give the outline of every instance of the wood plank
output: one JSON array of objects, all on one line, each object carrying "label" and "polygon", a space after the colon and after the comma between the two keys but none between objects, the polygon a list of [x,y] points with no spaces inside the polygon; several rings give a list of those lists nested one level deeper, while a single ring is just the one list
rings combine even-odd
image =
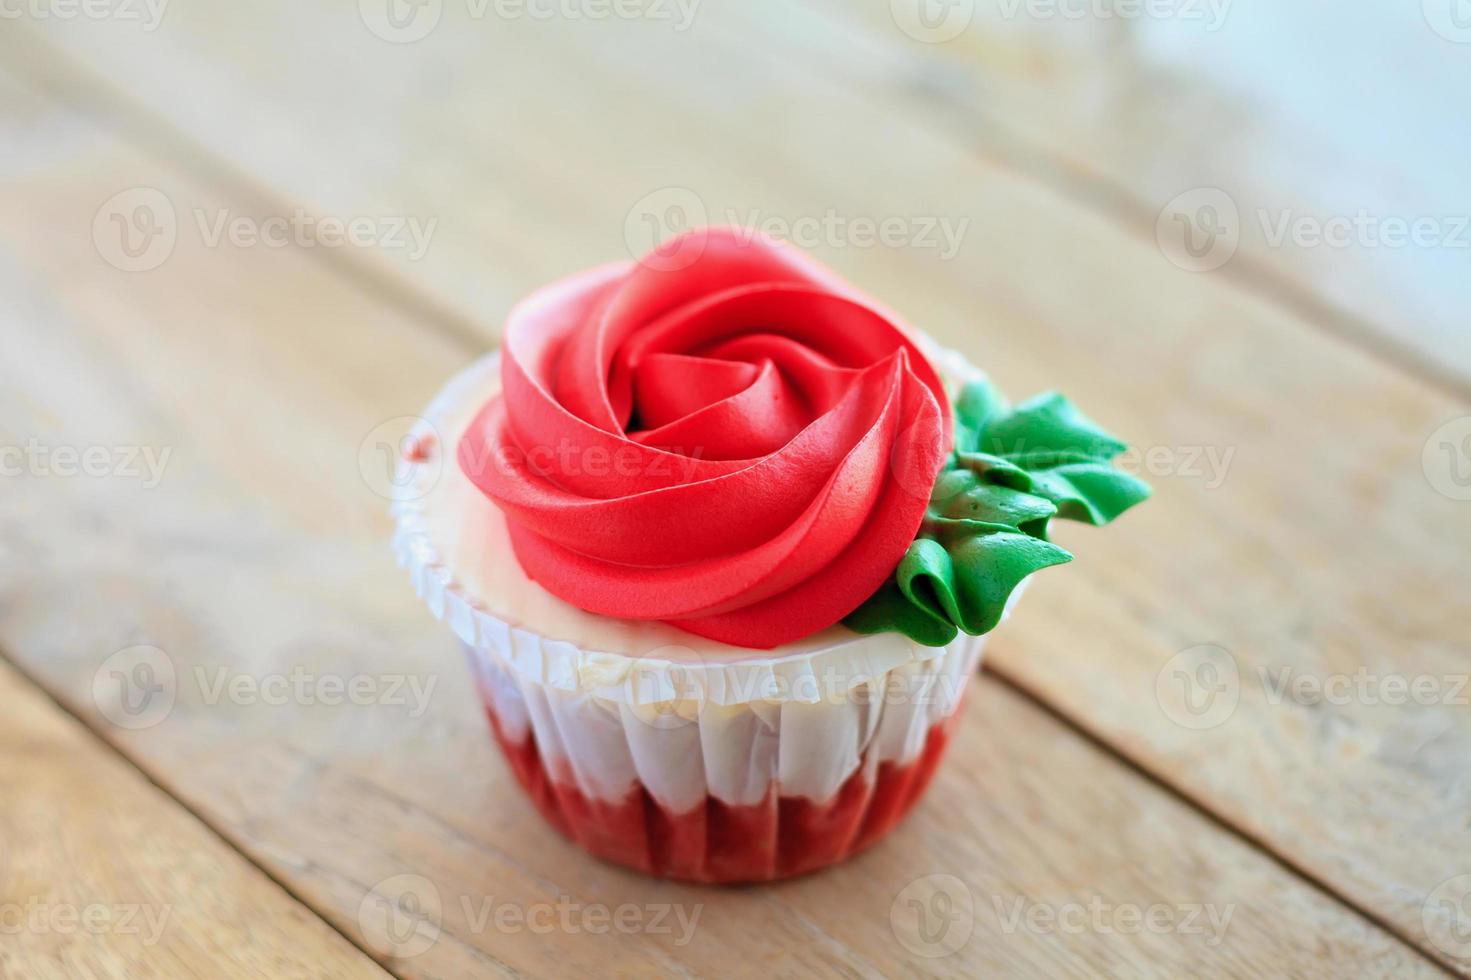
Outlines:
[{"label": "wood plank", "polygon": [[[1464,90],[1471,79],[1464,46],[1471,34],[1450,19],[1453,3],[1362,5],[1330,15],[1317,3],[1262,0],[1155,3],[958,0],[946,7],[954,19],[932,32],[908,16],[919,0],[878,5],[814,0],[796,7],[783,32],[792,45],[865,92],[888,92],[980,154],[1046,177],[1075,199],[1120,219],[1148,241],[1162,233],[1164,255],[1190,268],[1234,277],[1465,395],[1471,391],[1471,336],[1464,313],[1471,304],[1471,202],[1461,166],[1471,135],[1438,93]],[[1219,245],[1197,257],[1181,250],[1182,217],[1204,249],[1208,224],[1222,232]]]},{"label": "wood plank", "polygon": [[385,977],[383,971],[131,767],[4,662],[0,663],[0,799],[0,950],[0,975],[31,978],[176,976],[317,978],[322,977]]},{"label": "wood plank", "polygon": [[[1038,175],[1153,243],[1163,215],[1166,257],[1240,279],[1336,331],[1403,361],[1464,395],[1471,391],[1471,339],[1463,314],[1471,303],[1471,200],[1459,165],[1471,134],[1447,115],[1439,94],[1465,89],[1471,70],[1446,3],[1375,5],[1328,17],[1313,3],[1234,0],[1149,4],[1164,16],[1099,16],[1114,0],[955,0],[942,7],[960,33],[940,44],[910,16],[921,0],[853,4],[842,0],[695,5],[687,30],[675,4],[643,5],[671,15],[630,23],[496,18],[504,3],[450,3],[427,38],[397,45],[372,35],[352,3],[336,2],[223,12],[208,4],[175,2],[153,34],[126,20],[43,22],[49,38],[217,153],[324,211],[432,205],[446,242],[462,222],[481,239],[505,243],[504,231],[529,221],[564,242],[590,239],[576,190],[554,186],[583,156],[546,166],[560,144],[638,171],[642,183],[627,189],[611,174],[620,209],[693,171],[702,194],[723,189],[687,159],[715,146],[732,162],[776,135],[809,161],[869,161],[868,168],[903,181],[909,165],[875,167],[887,154],[841,152],[855,135],[828,132],[840,126],[883,135],[892,119],[1023,173]],[[620,111],[603,113],[571,77],[530,87],[574,33],[591,39],[580,62],[618,64],[628,77],[610,80]],[[468,189],[494,181],[517,152],[542,160],[541,188],[571,199],[553,213]],[[1198,261],[1178,247],[1182,217],[1203,243],[1206,222],[1219,223],[1222,245]],[[763,186],[761,195],[728,199],[791,220],[806,208]],[[819,92],[830,84],[849,89],[864,111],[856,120],[832,114]],[[455,284],[475,315],[504,299],[471,281]],[[441,255],[403,270],[443,287]],[[462,149],[433,159],[392,149],[428,142]],[[727,136],[754,109],[756,126],[735,147]],[[448,85],[435,65],[473,61]],[[638,119],[638,102],[659,104],[655,119]],[[1400,226],[1426,220],[1423,243]],[[438,203],[446,192],[457,196],[465,210]],[[515,153],[496,137],[515,132]],[[300,142],[325,130],[331,140]]]},{"label": "wood plank", "polygon": [[[970,219],[960,250],[949,262],[930,249],[866,247],[833,235],[816,248],[822,257],[942,339],[966,350],[1016,394],[1059,386],[1145,451],[1138,466],[1155,477],[1160,496],[1114,533],[1065,532],[1081,561],[1040,580],[992,666],[1195,800],[1428,946],[1426,900],[1459,873],[1444,856],[1471,853],[1471,785],[1457,761],[1471,751],[1471,716],[1458,701],[1466,672],[1461,583],[1471,574],[1471,527],[1446,426],[1469,410],[1224,277],[1195,275],[1162,261],[1156,245],[1010,169],[989,164],[881,93],[828,79],[745,16],[705,9],[688,39],[660,24],[469,22],[450,4],[440,29],[415,44],[391,45],[365,31],[354,10],[259,6],[223,12],[181,3],[170,7],[169,30],[123,45],[108,25],[79,25],[56,40],[86,55],[191,137],[287,197],[334,216],[405,214],[440,223],[421,262],[373,252],[357,264],[393,268],[396,282],[492,332],[512,298],[555,275],[623,253],[626,219],[647,216],[651,191],[677,184],[654,205],[697,199],[707,216],[838,217]],[[1179,705],[1159,706],[1158,685],[1209,674],[1177,671],[1200,643],[1225,647],[1235,668],[1230,717],[1205,730]],[[81,76],[43,48],[15,47],[14,62],[64,92]],[[265,63],[255,56],[275,40],[314,54]],[[1428,705],[1393,693],[1414,683],[1432,688]]]},{"label": "wood plank", "polygon": [[[6,152],[0,249],[7,292],[20,298],[13,333],[28,359],[0,365],[6,438],[32,433],[45,445],[170,447],[170,461],[156,486],[117,472],[109,479],[26,479],[0,503],[0,537],[20,556],[0,577],[0,639],[75,710],[341,929],[383,954],[401,975],[858,975],[1026,973],[1177,975],[1184,970],[1336,976],[1356,967],[1409,975],[1437,972],[1421,954],[1335,902],[990,680],[978,683],[951,762],[927,802],[894,840],[836,871],[770,888],[705,890],[654,882],[590,860],[554,837],[515,790],[494,753],[454,641],[421,607],[386,555],[387,520],[358,450],[384,420],[412,413],[472,351],[367,293],[308,250],[208,246],[182,234],[169,258],[150,272],[124,273],[100,259],[90,233],[94,210],[121,188],[146,185],[165,195],[178,213],[226,208],[259,215],[268,204],[224,197],[165,162],[17,89],[1,86]],[[673,903],[700,920],[687,945],[679,933],[535,935],[485,924],[486,900],[523,910],[564,901],[582,907]],[[173,667],[173,695],[146,728],[121,725],[91,697],[99,664],[139,642],[158,648],[156,677]],[[296,694],[277,703],[230,685],[300,672],[310,678],[368,678],[385,696],[343,706]],[[958,878],[969,937],[953,956],[924,942],[910,898],[940,912],[935,874]],[[421,902],[423,931],[393,945],[383,910],[404,894]],[[387,697],[387,679],[417,680],[428,701]]]}]

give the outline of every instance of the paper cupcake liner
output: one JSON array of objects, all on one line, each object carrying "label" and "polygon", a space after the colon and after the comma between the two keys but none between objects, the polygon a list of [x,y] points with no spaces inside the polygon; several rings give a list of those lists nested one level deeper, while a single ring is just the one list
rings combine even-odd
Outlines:
[{"label": "paper cupcake liner", "polygon": [[[896,634],[859,636],[840,629],[775,652],[750,651],[691,638],[666,643],[669,632],[615,634],[622,649],[604,651],[577,643],[579,628],[609,624],[536,593],[534,603],[573,635],[549,636],[497,608],[456,574],[451,541],[436,540],[431,508],[467,506],[493,513],[455,466],[452,450],[470,416],[498,388],[498,357],[492,353],[457,375],[425,410],[412,444],[438,445],[438,466],[426,466],[420,452],[403,463],[397,481],[395,551],[431,610],[461,638],[496,738],[519,782],[549,822],[594,854],[654,874],[703,881],[767,880],[801,873],[841,859],[884,836],[914,804],[933,773],[981,655],[983,639],[962,635],[945,648],[924,647]],[[980,374],[954,352],[933,351],[933,359],[952,380]],[[487,554],[477,541],[476,558],[507,569],[519,568],[511,551]],[[520,575],[506,581],[528,589]]]},{"label": "paper cupcake liner", "polygon": [[498,650],[465,646],[493,732],[515,776],[547,820],[594,855],[652,874],[706,882],[760,881],[792,876],[839,861],[883,837],[920,797],[942,755],[981,653],[981,640],[967,637],[934,658],[897,667],[835,702],[761,701],[735,705],[702,704],[687,712],[679,702],[642,706],[541,684],[515,672]]}]

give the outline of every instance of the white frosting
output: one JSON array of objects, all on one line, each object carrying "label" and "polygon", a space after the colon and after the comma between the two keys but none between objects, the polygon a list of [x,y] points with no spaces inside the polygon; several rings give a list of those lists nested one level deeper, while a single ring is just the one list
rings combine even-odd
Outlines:
[{"label": "white frosting", "polygon": [[397,483],[402,498],[393,509],[399,525],[395,545],[437,614],[445,617],[468,644],[507,647],[516,666],[542,682],[570,689],[587,689],[636,704],[686,696],[726,704],[762,699],[811,701],[835,694],[901,664],[937,657],[941,650],[920,645],[895,632],[861,636],[839,625],[773,651],[751,650],[700,637],[661,623],[618,620],[586,612],[557,598],[525,576],[513,555],[503,516],[458,467],[453,450],[478,408],[499,390],[498,356],[491,354],[455,377],[427,411],[416,432],[432,454],[424,464],[406,464]]}]

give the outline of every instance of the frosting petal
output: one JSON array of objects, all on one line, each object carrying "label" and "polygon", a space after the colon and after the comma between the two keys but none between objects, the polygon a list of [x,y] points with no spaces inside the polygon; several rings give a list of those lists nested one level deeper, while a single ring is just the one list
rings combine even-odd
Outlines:
[{"label": "frosting petal", "polygon": [[930,490],[951,446],[951,415],[939,375],[892,316],[796,251],[742,231],[713,229],[700,232],[698,257],[688,267],[666,272],[646,263],[603,267],[548,286],[513,309],[505,332],[501,396],[485,405],[462,437],[457,454],[463,472],[506,514],[516,556],[527,574],[550,592],[586,610],[618,618],[661,620],[728,643],[769,649],[833,625],[887,580],[924,521]]}]

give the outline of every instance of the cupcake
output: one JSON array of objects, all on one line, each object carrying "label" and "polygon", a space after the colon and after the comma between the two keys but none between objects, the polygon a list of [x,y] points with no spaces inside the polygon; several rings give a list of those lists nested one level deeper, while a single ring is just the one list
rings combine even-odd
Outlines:
[{"label": "cupcake", "polygon": [[1104,524],[1147,496],[1147,487],[1110,464],[1125,447],[1054,393],[1010,406],[982,374],[801,253],[742,229],[708,229],[685,234],[639,262],[601,266],[538,289],[510,312],[502,348],[453,377],[424,413],[401,462],[394,545],[422,597],[462,640],[490,725],[514,776],[550,825],[595,855],[650,874],[703,882],[769,881],[831,865],[883,838],[919,799],[940,761],[988,632],[1005,618],[1029,574],[1072,557],[1047,538],[1054,517]]}]

